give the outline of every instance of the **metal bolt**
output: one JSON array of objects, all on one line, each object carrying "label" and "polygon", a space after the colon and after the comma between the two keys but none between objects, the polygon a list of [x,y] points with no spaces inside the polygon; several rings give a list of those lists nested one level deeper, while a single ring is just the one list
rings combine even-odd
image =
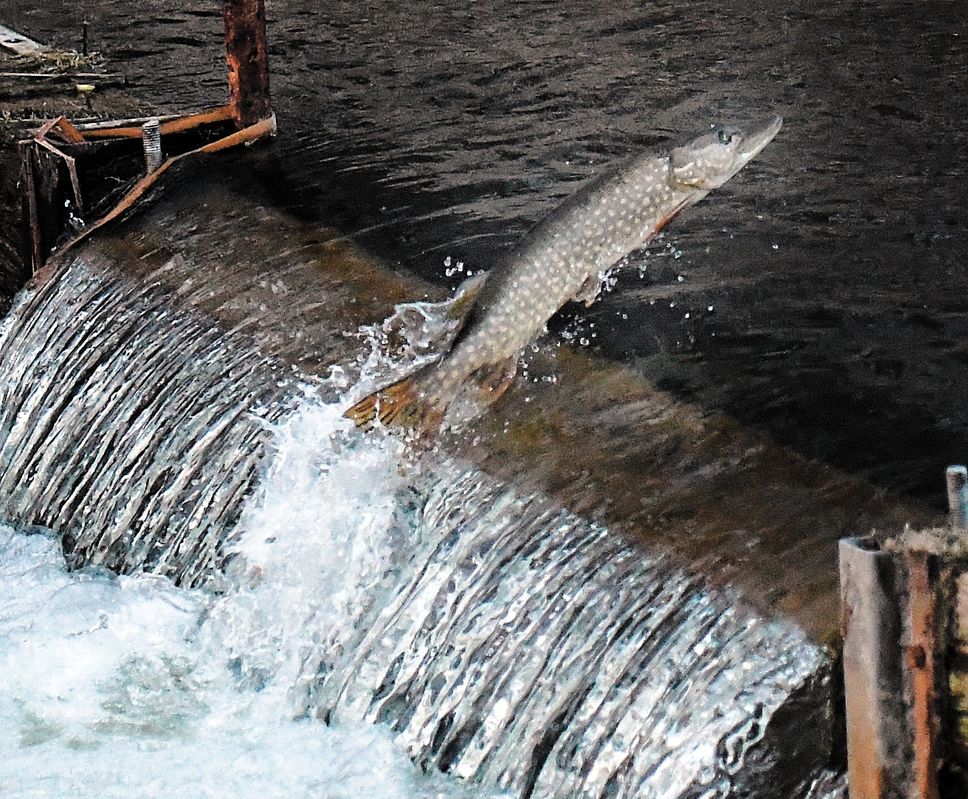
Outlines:
[{"label": "metal bolt", "polygon": [[161,165],[163,158],[161,144],[160,123],[157,117],[149,120],[142,125],[143,137],[143,146],[147,171],[149,174],[157,170]]}]

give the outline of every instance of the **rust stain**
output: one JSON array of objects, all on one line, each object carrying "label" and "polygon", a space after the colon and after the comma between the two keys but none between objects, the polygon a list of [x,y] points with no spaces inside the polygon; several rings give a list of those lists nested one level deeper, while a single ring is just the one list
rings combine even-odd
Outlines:
[{"label": "rust stain", "polygon": [[938,571],[937,556],[923,552],[911,551],[905,553],[909,579],[909,608],[910,642],[907,648],[907,664],[910,671],[913,762],[913,795],[923,799],[938,799],[939,793],[938,777],[940,762],[939,752],[940,722],[938,711],[936,656],[938,649]]}]

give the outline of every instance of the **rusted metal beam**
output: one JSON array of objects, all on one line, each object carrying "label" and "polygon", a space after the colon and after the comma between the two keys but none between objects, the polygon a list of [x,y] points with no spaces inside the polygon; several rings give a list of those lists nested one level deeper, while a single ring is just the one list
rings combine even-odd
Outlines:
[{"label": "rusted metal beam", "polygon": [[223,0],[223,13],[226,37],[226,51],[230,92],[230,104],[233,108],[237,124],[241,127],[249,126],[269,117],[272,113],[270,99],[266,36],[265,5],[264,0]]},{"label": "rusted metal beam", "polygon": [[123,216],[144,197],[168,168],[179,161],[201,154],[210,154],[256,141],[274,133],[276,129],[275,115],[193,150],[170,157],[163,161],[157,169],[141,178],[108,213],[88,225],[70,240],[63,244],[58,250],[61,255],[102,227]]},{"label": "rusted metal beam", "polygon": [[66,154],[47,140],[38,138],[34,142],[34,146],[44,149],[63,162],[67,170],[71,184],[75,209],[79,217],[83,214],[84,207],[79,178],[76,166],[76,161],[73,157]]},{"label": "rusted metal beam", "polygon": [[21,184],[24,188],[24,220],[26,224],[28,271],[32,274],[41,268],[44,262],[43,239],[34,174],[33,141],[28,140],[19,142],[18,147],[21,163]]},{"label": "rusted metal beam", "polygon": [[939,799],[939,772],[941,764],[941,720],[940,677],[944,669],[937,661],[944,654],[945,622],[939,610],[941,603],[940,559],[938,555],[922,551],[905,551],[903,557],[907,575],[907,609],[906,664],[909,677],[907,681],[910,687],[910,722],[912,754],[911,797],[919,799]]},{"label": "rusted metal beam", "polygon": [[86,140],[124,138],[138,139],[143,137],[143,125],[151,119],[158,119],[160,132],[162,136],[192,130],[205,125],[223,122],[234,118],[234,110],[231,104],[184,116],[170,116],[146,117],[127,120],[77,125],[76,127]]}]

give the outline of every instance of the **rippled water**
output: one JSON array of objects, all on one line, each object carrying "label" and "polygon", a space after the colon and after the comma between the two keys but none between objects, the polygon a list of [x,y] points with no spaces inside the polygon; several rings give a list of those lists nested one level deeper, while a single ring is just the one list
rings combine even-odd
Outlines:
[{"label": "rippled water", "polygon": [[[968,450],[968,417],[956,389],[968,379],[965,200],[967,133],[955,109],[965,104],[968,22],[956,0],[817,3],[588,3],[562,2],[393,4],[275,0],[269,6],[273,87],[283,135],[251,175],[285,208],[350,232],[391,261],[445,283],[445,256],[481,268],[563,197],[613,159],[725,118],[779,111],[788,123],[778,139],[739,178],[678,221],[666,246],[621,278],[616,290],[580,318],[591,345],[683,397],[732,413],[802,451],[902,492],[938,497],[940,468]],[[11,24],[67,44],[76,41],[82,15],[92,20],[93,41],[132,73],[138,91],[167,106],[196,106],[223,97],[219,17],[205,3],[184,3],[160,16],[145,4],[110,1],[33,6],[12,0],[4,8]]]}]

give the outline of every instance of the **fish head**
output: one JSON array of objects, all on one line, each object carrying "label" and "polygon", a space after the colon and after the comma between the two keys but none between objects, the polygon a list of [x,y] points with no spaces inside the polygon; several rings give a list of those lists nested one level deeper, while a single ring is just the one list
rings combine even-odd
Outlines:
[{"label": "fish head", "polygon": [[707,191],[723,185],[760,152],[775,136],[782,126],[782,119],[777,116],[764,122],[748,126],[719,125],[672,151],[671,165],[674,182],[683,186]]}]

